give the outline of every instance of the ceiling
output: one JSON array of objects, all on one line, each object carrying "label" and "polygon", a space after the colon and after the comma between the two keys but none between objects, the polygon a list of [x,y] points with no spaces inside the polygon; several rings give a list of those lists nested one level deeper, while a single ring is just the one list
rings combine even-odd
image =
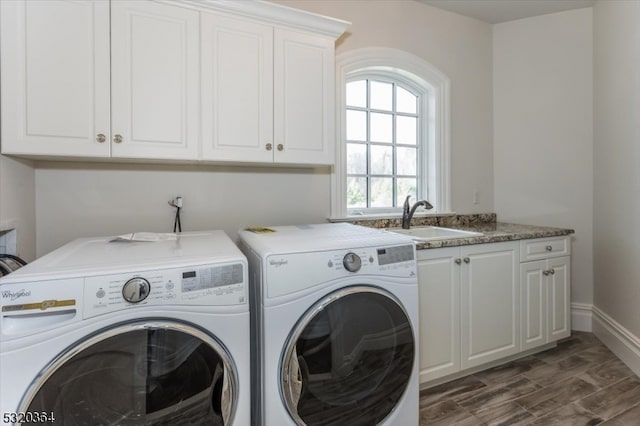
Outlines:
[{"label": "ceiling", "polygon": [[548,14],[572,9],[576,9],[593,6],[596,0],[417,0],[423,3],[436,7],[494,24],[529,17]]}]

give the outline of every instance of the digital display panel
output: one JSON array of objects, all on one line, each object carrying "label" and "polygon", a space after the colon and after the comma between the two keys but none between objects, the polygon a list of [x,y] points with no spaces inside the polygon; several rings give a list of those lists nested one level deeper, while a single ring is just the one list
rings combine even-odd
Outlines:
[{"label": "digital display panel", "polygon": [[414,260],[414,250],[412,245],[392,247],[377,250],[378,259],[378,263],[380,266]]},{"label": "digital display panel", "polygon": [[243,283],[243,269],[242,264],[232,264],[200,269],[196,273],[195,271],[183,272],[182,287],[182,292],[188,292],[208,289]]}]

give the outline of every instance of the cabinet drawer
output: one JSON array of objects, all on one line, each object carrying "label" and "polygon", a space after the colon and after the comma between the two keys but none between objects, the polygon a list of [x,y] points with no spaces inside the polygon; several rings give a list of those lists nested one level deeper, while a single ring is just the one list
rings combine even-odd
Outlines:
[{"label": "cabinet drawer", "polygon": [[552,238],[547,238],[527,240],[521,240],[520,245],[520,262],[570,255],[570,237],[554,237]]}]

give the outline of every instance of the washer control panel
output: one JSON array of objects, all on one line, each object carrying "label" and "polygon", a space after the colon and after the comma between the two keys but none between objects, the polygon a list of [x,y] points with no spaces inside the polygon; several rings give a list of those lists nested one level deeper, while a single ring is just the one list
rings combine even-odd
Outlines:
[{"label": "washer control panel", "polygon": [[265,269],[267,286],[266,293],[268,297],[277,297],[304,290],[329,281],[351,277],[367,276],[372,277],[384,277],[402,279],[407,279],[417,282],[417,270],[415,250],[415,244],[401,244],[390,246],[366,247],[339,250],[269,255],[266,259]]},{"label": "washer control panel", "polygon": [[86,318],[114,311],[142,306],[188,305],[194,306],[237,305],[247,304],[246,263],[227,263],[226,264],[206,265],[118,274],[87,277],[84,284],[84,317]]}]

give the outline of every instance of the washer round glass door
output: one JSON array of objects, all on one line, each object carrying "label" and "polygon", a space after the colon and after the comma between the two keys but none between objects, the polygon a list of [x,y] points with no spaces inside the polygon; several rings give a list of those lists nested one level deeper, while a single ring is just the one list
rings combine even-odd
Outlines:
[{"label": "washer round glass door", "polygon": [[289,414],[299,425],[342,425],[377,424],[383,421],[394,409],[402,398],[410,380],[414,364],[415,342],[410,320],[399,302],[389,292],[373,287],[360,286],[345,288],[328,295],[309,309],[301,319],[291,334],[283,353],[281,384],[282,395]]},{"label": "washer round glass door", "polygon": [[224,425],[232,423],[236,398],[236,371],[227,351],[210,335],[190,325],[171,321],[144,321],[117,326],[102,332],[80,343],[61,355],[38,376],[23,400],[22,410],[26,412],[46,412],[55,420],[49,424],[62,425],[165,425],[190,424]]}]

